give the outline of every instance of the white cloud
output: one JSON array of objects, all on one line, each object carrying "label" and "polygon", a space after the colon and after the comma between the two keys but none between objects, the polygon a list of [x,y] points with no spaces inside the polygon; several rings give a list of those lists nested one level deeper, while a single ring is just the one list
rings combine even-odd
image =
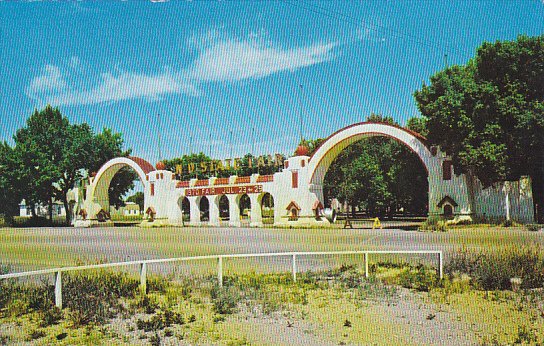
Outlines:
[{"label": "white cloud", "polygon": [[70,60],[69,64],[71,68],[75,69],[79,68],[81,64],[80,59],[76,56],[72,56]]},{"label": "white cloud", "polygon": [[[253,33],[246,39],[227,39],[217,31],[210,31],[203,36],[190,38],[190,43],[199,49],[195,59],[187,68],[177,71],[166,70],[157,74],[144,74],[125,72],[118,74],[102,73],[96,84],[86,88],[80,83],[69,85],[59,66],[47,65],[43,74],[33,79],[27,90],[27,95],[34,99],[42,100],[55,105],[73,105],[92,104],[142,98],[155,100],[166,94],[181,94],[198,95],[200,83],[224,81],[234,82],[250,79],[258,79],[284,71],[291,71],[325,62],[334,58],[334,50],[339,44],[335,42],[327,43],[317,43],[306,46],[290,48],[277,47],[261,38],[264,34],[257,35]],[[81,70],[84,65],[77,57],[72,57],[67,65],[74,70]]]},{"label": "white cloud", "polygon": [[194,86],[177,78],[174,74],[167,72],[155,75],[149,75],[129,73],[125,72],[117,76],[107,73],[102,74],[99,83],[89,90],[77,91],[69,91],[57,94],[52,96],[50,103],[57,105],[70,105],[93,104],[105,102],[116,101],[138,98],[145,98],[154,100],[159,99],[161,95],[173,93],[177,93],[196,94],[197,92]]},{"label": "white cloud", "polygon": [[335,43],[319,43],[304,47],[299,47],[288,49],[279,48],[256,41],[242,40],[232,40],[221,41],[202,51],[200,55],[188,70],[188,76],[194,80],[203,81],[238,81],[246,79],[259,79],[283,71],[292,71],[331,60],[334,56],[333,49],[339,44]]},{"label": "white cloud", "polygon": [[59,67],[54,65],[46,65],[43,70],[42,74],[32,79],[28,88],[28,93],[33,94],[37,94],[45,92],[56,91],[61,89],[66,86],[66,82],[63,77]]}]

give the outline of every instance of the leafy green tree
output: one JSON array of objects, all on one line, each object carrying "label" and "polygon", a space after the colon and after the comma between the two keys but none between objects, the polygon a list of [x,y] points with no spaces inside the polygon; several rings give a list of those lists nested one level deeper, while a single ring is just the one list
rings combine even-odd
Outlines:
[{"label": "leafy green tree", "polygon": [[135,195],[130,196],[127,198],[127,202],[131,202],[135,203],[140,206],[139,207],[141,212],[144,210],[144,193],[140,191],[139,191],[134,194]]},{"label": "leafy green tree", "polygon": [[514,41],[497,41],[493,43],[485,43],[477,49],[476,56],[462,66],[452,66],[431,76],[430,85],[424,85],[414,93],[420,111],[427,120],[428,138],[431,144],[436,144],[451,157],[457,171],[474,173],[486,187],[500,180],[517,180],[523,175],[529,175],[532,179],[534,200],[541,210],[544,203],[544,36],[530,37],[521,35]]},{"label": "leafy green tree", "polygon": [[[258,173],[262,175],[272,174],[278,171],[278,167],[269,164],[268,160],[265,160],[265,166],[258,167],[258,157],[248,153],[238,161],[236,170],[234,167],[234,162],[230,161],[230,169],[217,169],[217,160],[213,160],[202,152],[198,154],[183,155],[182,157],[167,160],[163,160],[167,170],[175,172],[178,180],[188,180],[193,178],[204,179],[211,177],[228,177],[233,175],[244,176],[248,176],[252,174]],[[188,167],[189,163],[194,165],[194,170],[190,173]],[[202,171],[201,166],[203,162],[206,164],[206,172]],[[182,173],[178,172],[176,168],[178,165],[182,165]],[[210,163],[214,161],[213,170],[210,171]],[[286,159],[282,156],[282,162]],[[222,165],[226,164],[223,160]]]},{"label": "leafy green tree", "polygon": [[52,211],[53,199],[56,188],[54,184],[61,178],[62,174],[59,165],[62,159],[63,147],[63,142],[67,135],[69,123],[67,119],[63,117],[58,109],[47,106],[43,111],[36,110],[27,121],[26,126],[18,130],[14,136],[15,144],[15,155],[20,167],[13,173],[19,174],[26,185],[24,189],[24,195],[31,205],[38,203],[49,205],[49,219],[52,220]]},{"label": "leafy green tree", "polygon": [[[63,202],[66,212],[66,222],[70,222],[71,212],[67,197],[68,191],[74,187],[77,181],[87,176],[90,171],[96,171],[108,160],[117,156],[126,156],[131,152],[122,150],[123,141],[120,134],[114,134],[108,128],[96,136],[88,124],[70,124],[68,119],[62,115],[59,109],[48,105],[41,111],[35,110],[33,114],[28,118],[25,126],[18,130],[14,136],[15,146],[11,151],[11,167],[6,180],[15,181],[20,193],[19,197],[24,198],[34,214],[34,206],[39,203],[49,205],[49,219],[52,220],[52,209],[53,197]],[[117,174],[114,180],[120,175],[121,179],[119,183],[112,183],[115,189],[111,198],[115,200],[129,189],[133,187],[132,183],[135,177],[135,173],[129,172],[125,174]],[[3,151],[8,151],[7,147],[5,143]]]},{"label": "leafy green tree", "polygon": [[[212,175],[207,172],[202,172],[201,167],[201,162],[208,163],[213,160],[205,154],[201,152],[197,154],[194,153],[177,158],[162,161],[166,167],[165,169],[177,173],[177,180],[184,180],[184,181],[196,178],[199,179],[205,179]],[[176,166],[181,165],[183,169],[181,173],[176,170]],[[188,167],[190,164],[194,164],[194,170],[189,171]]]},{"label": "leafy green tree", "polygon": [[0,144],[0,214],[4,215],[5,219],[10,222],[12,217],[18,212],[18,205],[22,198],[22,193],[20,187],[21,186],[17,176],[12,173],[15,168],[14,151],[7,143],[4,142]]}]

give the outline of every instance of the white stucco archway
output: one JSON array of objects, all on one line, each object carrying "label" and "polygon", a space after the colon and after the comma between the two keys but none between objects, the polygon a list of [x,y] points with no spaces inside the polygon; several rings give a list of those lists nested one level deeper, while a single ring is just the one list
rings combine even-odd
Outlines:
[{"label": "white stucco archway", "polygon": [[438,186],[441,184],[441,165],[442,159],[440,155],[433,156],[431,152],[424,142],[425,138],[418,134],[402,128],[388,124],[380,123],[363,122],[346,127],[336,132],[327,138],[314,153],[310,159],[308,165],[308,185],[311,192],[315,194],[318,200],[324,203],[323,188],[323,181],[326,173],[333,161],[340,153],[344,149],[350,145],[366,137],[383,136],[391,138],[400,142],[406,146],[419,157],[428,174],[429,190],[429,214],[437,213],[437,199],[440,199]]},{"label": "white stucco archway", "polygon": [[[150,172],[154,170],[154,168],[149,162],[137,157],[119,157],[108,161],[103,165],[92,180],[87,190],[87,195],[85,208],[90,218],[94,218],[97,213],[102,209],[108,210],[109,204],[108,190],[112,179],[119,170],[124,167],[130,167],[136,172],[144,187],[144,203],[146,199],[145,197],[148,193],[148,187],[146,175]],[[144,205],[144,210],[146,210],[148,206]]]}]

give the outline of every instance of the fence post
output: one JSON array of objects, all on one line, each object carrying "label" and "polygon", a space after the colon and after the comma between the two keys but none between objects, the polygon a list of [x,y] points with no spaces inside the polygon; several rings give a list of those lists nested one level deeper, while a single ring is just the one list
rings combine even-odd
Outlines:
[{"label": "fence post", "polygon": [[221,288],[223,285],[223,266],[222,257],[218,257],[218,283]]},{"label": "fence post", "polygon": [[296,264],[296,256],[294,253],[292,256],[292,274],[293,280],[295,283],[297,279],[296,278],[297,269]]},{"label": "fence post", "polygon": [[62,284],[61,271],[57,271],[56,273],[55,271],[55,306],[59,308],[60,309],[62,309]]},{"label": "fence post", "polygon": [[142,293],[146,294],[147,292],[147,277],[146,279],[147,273],[147,263],[145,262],[141,262],[140,265],[140,288],[142,292]]},{"label": "fence post", "polygon": [[369,256],[368,252],[365,252],[364,256],[365,258],[365,277],[368,278],[369,276],[369,261],[368,256],[369,258],[368,254]]},{"label": "fence post", "polygon": [[443,254],[441,250],[439,253],[439,278],[442,279],[443,279]]}]

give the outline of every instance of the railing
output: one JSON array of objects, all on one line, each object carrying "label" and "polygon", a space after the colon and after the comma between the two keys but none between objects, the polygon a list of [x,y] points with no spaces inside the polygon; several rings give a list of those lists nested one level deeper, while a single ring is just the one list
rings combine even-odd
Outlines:
[{"label": "railing", "polygon": [[369,277],[369,254],[434,254],[438,255],[438,273],[441,280],[443,277],[443,255],[442,251],[429,250],[401,251],[375,250],[373,251],[335,251],[313,252],[291,252],[269,253],[238,254],[220,255],[213,255],[175,258],[143,260],[80,266],[66,267],[39,270],[26,272],[12,273],[0,275],[0,279],[18,278],[37,275],[54,274],[55,276],[54,284],[55,304],[57,307],[62,308],[62,272],[77,271],[82,270],[134,265],[139,265],[140,287],[143,293],[147,292],[147,265],[152,264],[189,261],[217,259],[217,273],[219,286],[223,286],[223,260],[231,258],[281,257],[279,256],[291,257],[291,268],[293,281],[296,282],[297,270],[297,264],[296,260],[298,256],[315,256],[338,255],[364,255],[365,277]]}]

